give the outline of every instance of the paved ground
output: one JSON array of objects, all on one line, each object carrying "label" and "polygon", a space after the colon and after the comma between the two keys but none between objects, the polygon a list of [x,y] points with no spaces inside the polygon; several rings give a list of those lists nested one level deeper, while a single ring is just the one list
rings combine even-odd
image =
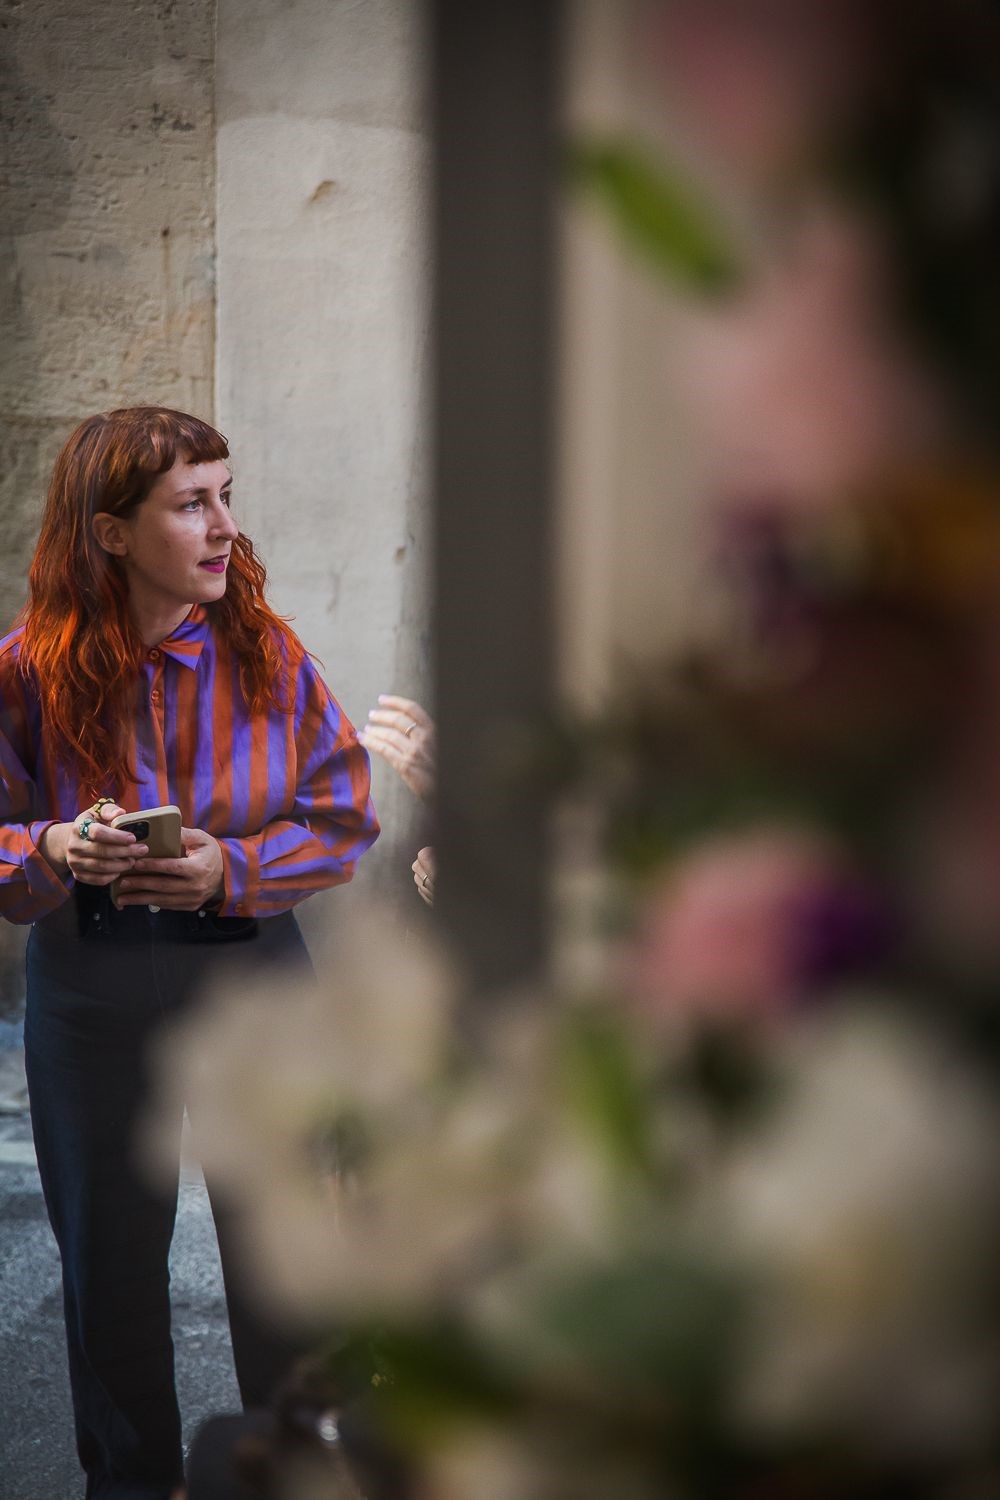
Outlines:
[{"label": "paved ground", "polygon": [[[30,1123],[25,1113],[0,1113],[0,1500],[79,1500],[84,1490],[73,1448],[69,1397],[62,1329],[58,1255],[47,1223],[31,1143]],[[182,1185],[171,1265],[178,1387],[187,1441],[206,1414],[239,1409],[231,1362],[220,1273],[212,1223],[203,1182],[193,1174]],[[11,1049],[0,1049],[0,1111],[16,1108],[19,1055]]]}]

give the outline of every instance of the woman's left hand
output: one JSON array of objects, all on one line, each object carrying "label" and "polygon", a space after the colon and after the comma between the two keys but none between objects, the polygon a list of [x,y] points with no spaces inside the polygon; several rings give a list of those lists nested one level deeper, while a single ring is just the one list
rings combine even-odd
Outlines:
[{"label": "woman's left hand", "polygon": [[176,859],[161,859],[148,856],[137,859],[131,872],[120,880],[117,906],[151,905],[170,910],[194,911],[217,903],[224,897],[222,852],[218,841],[202,830],[182,828],[183,857]]},{"label": "woman's left hand", "polygon": [[368,721],[357,737],[366,749],[379,755],[396,771],[407,786],[423,800],[429,801],[433,794],[436,765],[436,740],[435,725],[429,714],[415,700],[383,693],[378,700],[378,707],[369,712]]},{"label": "woman's left hand", "polygon": [[426,847],[421,849],[411,867],[413,872],[414,882],[421,897],[430,906],[434,905],[434,884],[436,873],[436,855],[433,847]]}]

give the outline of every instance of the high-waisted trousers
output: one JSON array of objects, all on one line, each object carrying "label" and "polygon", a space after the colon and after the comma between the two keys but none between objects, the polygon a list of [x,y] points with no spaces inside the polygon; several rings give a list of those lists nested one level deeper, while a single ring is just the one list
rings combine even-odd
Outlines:
[{"label": "high-waisted trousers", "polygon": [[[309,971],[308,955],[291,913],[257,923],[134,907],[117,914],[106,900],[81,889],[76,902],[34,925],[28,941],[25,1050],[34,1140],[47,1210],[60,1249],[70,1376],[78,1453],[86,1474],[86,1500],[167,1500],[182,1481],[182,1451],[170,1323],[168,1256],[175,1220],[179,1169],[168,1184],[152,1182],[137,1159],[135,1143],[149,1101],[151,1056],[163,1027],[194,1007],[211,984],[247,974],[273,976],[277,1025],[282,989]],[[257,1315],[242,1283],[238,1216],[211,1181],[207,1183],[219,1242],[237,1378],[245,1406],[264,1404],[293,1357],[292,1344]],[[179,1162],[182,1119],[175,1119]]]}]

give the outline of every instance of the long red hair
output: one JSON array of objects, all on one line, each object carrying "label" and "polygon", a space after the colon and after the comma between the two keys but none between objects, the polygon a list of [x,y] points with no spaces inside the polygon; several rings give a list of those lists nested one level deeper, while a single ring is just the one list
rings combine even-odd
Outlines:
[{"label": "long red hair", "polygon": [[[75,769],[83,786],[99,794],[136,780],[127,753],[129,722],[133,714],[137,679],[147,649],[129,617],[127,581],[118,561],[98,544],[91,523],[96,513],[129,516],[144,502],[155,480],[179,459],[194,463],[228,459],[227,439],[202,420],[167,408],[143,406],[88,417],[69,437],[56,462],[29,577],[20,665],[38,683],[44,736]],[[266,571],[249,538],[241,533],[232,545],[226,592],[221,599],[206,606],[215,627],[228,639],[239,658],[241,689],[253,713],[274,707],[287,712],[287,664],[301,658],[302,648],[284,621],[269,608],[264,599]]]}]

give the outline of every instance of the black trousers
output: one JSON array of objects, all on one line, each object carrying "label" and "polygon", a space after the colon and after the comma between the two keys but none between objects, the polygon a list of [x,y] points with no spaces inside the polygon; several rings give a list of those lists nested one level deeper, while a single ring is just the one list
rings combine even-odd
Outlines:
[{"label": "black trousers", "polygon": [[[282,989],[311,968],[301,935],[291,913],[257,923],[133,908],[117,914],[106,901],[81,887],[77,903],[34,925],[28,944],[25,1050],[33,1133],[46,1205],[61,1255],[69,1367],[79,1457],[87,1477],[86,1500],[167,1500],[182,1480],[182,1453],[170,1324],[168,1257],[177,1205],[177,1175],[167,1188],[152,1186],[134,1158],[134,1139],[149,1097],[149,1058],[163,1024],[192,1008],[212,982],[271,971],[278,1017]],[[218,1235],[237,1376],[244,1405],[264,1405],[296,1353],[290,1342],[259,1319],[241,1285],[237,1221],[212,1182],[207,1184]],[[182,1120],[177,1117],[178,1158]]]}]

